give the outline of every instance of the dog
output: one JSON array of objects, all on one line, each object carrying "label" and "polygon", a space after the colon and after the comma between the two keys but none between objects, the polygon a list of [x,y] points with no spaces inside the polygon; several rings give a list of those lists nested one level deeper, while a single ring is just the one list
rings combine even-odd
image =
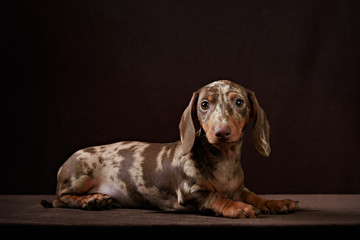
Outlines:
[{"label": "dog", "polygon": [[294,212],[298,206],[298,201],[288,199],[280,200],[269,200],[258,196],[245,187],[243,170],[240,163],[244,131],[250,120],[254,118],[254,126],[252,130],[252,139],[258,152],[265,157],[269,156],[271,151],[269,140],[270,132],[270,127],[264,111],[260,106],[253,92],[229,80],[220,80],[211,83],[194,92],[189,104],[183,113],[179,124],[180,140],[176,142],[163,144],[132,141],[125,141],[112,144],[85,148],[74,153],[60,168],[57,175],[56,199],[50,203],[44,200],[40,203],[45,207],[61,207],[76,208],[88,210],[114,207],[133,208],[149,208],[170,211],[197,211],[203,213],[230,218],[254,218],[261,213],[272,214]]}]

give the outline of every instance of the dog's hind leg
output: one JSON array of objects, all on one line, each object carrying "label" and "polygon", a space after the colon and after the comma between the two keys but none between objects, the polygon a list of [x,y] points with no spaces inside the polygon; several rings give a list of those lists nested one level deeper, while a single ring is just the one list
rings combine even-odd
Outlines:
[{"label": "dog's hind leg", "polygon": [[61,207],[78,208],[86,210],[96,210],[110,208],[112,207],[112,197],[106,194],[98,193],[92,193],[94,194],[80,195],[64,195],[56,199],[52,202],[53,207]]},{"label": "dog's hind leg", "polygon": [[110,208],[112,205],[112,198],[110,195],[101,193],[93,192],[90,193],[90,191],[94,186],[94,181],[90,176],[84,175],[76,178],[72,178],[70,182],[66,179],[60,177],[57,188],[57,196],[55,200],[51,203],[44,200],[41,201],[41,205],[47,208],[53,207],[58,208],[78,208],[86,210],[99,209]]},{"label": "dog's hind leg", "polygon": [[92,176],[84,175],[76,177],[71,177],[69,182],[66,177],[62,176],[59,179],[57,188],[57,197],[52,203],[53,207],[74,208],[78,208],[86,210],[99,209],[110,208],[112,205],[112,197],[106,194],[93,192],[91,194],[90,191],[95,186],[96,182]]},{"label": "dog's hind leg", "polygon": [[44,207],[67,208],[78,208],[87,210],[108,208],[112,206],[112,196],[102,193],[91,191],[98,184],[98,180],[95,173],[96,170],[91,161],[92,160],[91,156],[83,156],[77,152],[67,160],[59,170],[57,179],[58,181],[56,193],[57,197],[52,203],[52,204],[44,200],[40,202]]}]

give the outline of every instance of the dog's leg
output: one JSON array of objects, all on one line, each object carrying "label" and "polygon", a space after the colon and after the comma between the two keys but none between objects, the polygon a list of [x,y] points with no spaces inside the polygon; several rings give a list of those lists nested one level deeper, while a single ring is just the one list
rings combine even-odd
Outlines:
[{"label": "dog's leg", "polygon": [[241,194],[241,200],[245,202],[254,206],[259,209],[264,213],[271,214],[292,212],[296,210],[298,205],[298,201],[290,200],[292,199],[276,200],[270,200],[263,198],[260,197],[255,194],[247,189],[245,189]]},{"label": "dog's leg", "polygon": [[57,188],[57,198],[52,202],[53,207],[74,208],[78,208],[86,210],[99,209],[108,208],[112,206],[112,197],[106,194],[98,193],[89,193],[90,189],[92,189],[94,185],[93,179],[86,175],[83,175],[75,178],[71,181],[67,181],[68,177],[60,176],[59,179]]},{"label": "dog's leg", "polygon": [[[91,191],[98,182],[94,175],[95,170],[91,163],[91,156],[81,156],[87,153],[82,153],[78,154],[75,154],[69,158],[59,170],[58,175],[57,194],[57,198],[52,202],[52,206],[56,208],[78,208],[86,210],[110,208],[112,205],[112,197],[106,194]],[[46,207],[50,207],[50,204],[46,204],[46,202],[42,202],[42,205]]]},{"label": "dog's leg", "polygon": [[206,198],[200,209],[204,211],[209,210],[213,211],[218,216],[222,216],[230,218],[254,218],[260,214],[260,210],[251,205],[244,203],[245,202],[234,201],[226,197],[224,197],[215,192],[211,192]]}]

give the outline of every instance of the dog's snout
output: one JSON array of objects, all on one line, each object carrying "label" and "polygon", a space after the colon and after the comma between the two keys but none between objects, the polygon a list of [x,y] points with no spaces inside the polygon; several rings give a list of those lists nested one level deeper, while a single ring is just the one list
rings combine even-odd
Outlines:
[{"label": "dog's snout", "polygon": [[226,139],[230,138],[231,134],[231,130],[229,126],[225,125],[218,125],[220,126],[216,126],[214,130],[214,134],[218,140],[228,140]]}]

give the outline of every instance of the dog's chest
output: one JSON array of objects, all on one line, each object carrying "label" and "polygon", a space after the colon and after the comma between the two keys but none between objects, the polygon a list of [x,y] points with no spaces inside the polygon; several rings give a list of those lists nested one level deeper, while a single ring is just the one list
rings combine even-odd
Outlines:
[{"label": "dog's chest", "polygon": [[217,163],[212,173],[213,177],[213,179],[211,182],[216,191],[227,195],[232,195],[233,193],[241,188],[243,184],[243,173],[241,167],[240,162],[233,159],[225,159],[227,160],[222,160]]}]

